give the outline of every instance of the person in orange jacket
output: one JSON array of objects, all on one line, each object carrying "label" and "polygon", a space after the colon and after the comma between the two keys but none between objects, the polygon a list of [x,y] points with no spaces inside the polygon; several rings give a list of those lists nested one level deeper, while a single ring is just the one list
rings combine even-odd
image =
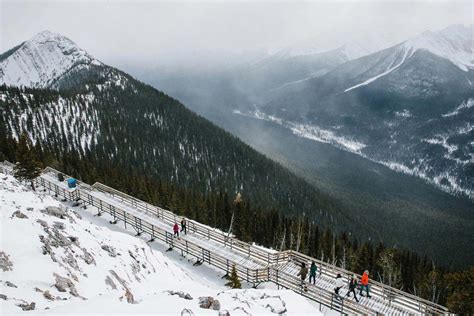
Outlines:
[{"label": "person in orange jacket", "polygon": [[369,271],[367,270],[365,270],[362,276],[360,283],[360,296],[364,296],[362,292],[365,286],[367,296],[368,298],[372,297],[369,295],[369,284],[368,286],[369,280]]}]

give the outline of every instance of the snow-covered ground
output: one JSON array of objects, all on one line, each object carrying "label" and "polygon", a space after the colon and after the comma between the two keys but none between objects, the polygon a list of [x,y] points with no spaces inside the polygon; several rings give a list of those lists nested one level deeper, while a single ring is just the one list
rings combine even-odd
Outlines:
[{"label": "snow-covered ground", "polygon": [[[107,313],[112,314],[137,313],[177,315],[218,315],[218,310],[201,308],[199,297],[211,297],[219,302],[220,312],[227,311],[232,315],[264,314],[319,315],[319,305],[287,290],[276,290],[273,285],[261,285],[262,289],[252,289],[244,283],[244,290],[232,290],[226,287],[222,272],[205,265],[193,266],[193,261],[175,252],[165,252],[166,247],[156,242],[150,244],[117,225],[110,225],[107,218],[94,216],[94,210],[74,207],[69,203],[59,201],[48,195],[31,191],[12,177],[0,173],[0,216],[1,220],[0,249],[0,315],[22,313],[22,307],[28,309],[34,301],[34,310],[28,313],[48,314]],[[188,299],[172,294],[168,291],[181,292],[182,296],[189,294]],[[126,301],[133,296],[133,304]]]}]

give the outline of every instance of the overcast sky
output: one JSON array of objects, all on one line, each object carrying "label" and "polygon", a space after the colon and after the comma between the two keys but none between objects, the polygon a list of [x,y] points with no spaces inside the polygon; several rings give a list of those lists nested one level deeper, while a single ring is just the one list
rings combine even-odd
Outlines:
[{"label": "overcast sky", "polygon": [[121,60],[143,60],[163,58],[171,56],[187,56],[203,50],[213,52],[217,51],[238,52],[250,50],[274,50],[285,46],[310,45],[323,49],[335,47],[349,41],[380,40],[394,44],[426,30],[439,30],[451,24],[472,24],[472,1],[382,1],[362,2],[358,1],[278,2],[257,1],[239,2],[193,2],[124,1],[120,2],[106,1],[44,1],[0,0],[1,20],[0,51],[4,51],[46,29],[66,35],[97,58],[112,64]]}]

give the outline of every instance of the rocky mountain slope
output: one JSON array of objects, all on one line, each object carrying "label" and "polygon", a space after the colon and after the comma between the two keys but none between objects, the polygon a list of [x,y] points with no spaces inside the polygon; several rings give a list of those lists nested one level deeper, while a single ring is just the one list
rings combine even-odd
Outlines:
[{"label": "rocky mountain slope", "polygon": [[[151,245],[114,225],[114,231],[106,227],[109,221],[93,216],[93,209],[85,209],[61,202],[42,192],[32,192],[12,177],[0,173],[0,210],[2,237],[0,241],[0,267],[2,276],[0,283],[0,309],[2,313],[9,314],[32,310],[41,313],[75,314],[82,313],[158,313],[182,315],[216,315],[216,310],[234,315],[293,313],[319,314],[317,308],[293,292],[267,289],[257,290],[250,289],[230,290],[226,288],[219,272],[203,266],[195,267],[177,254],[162,252],[165,248],[155,244]],[[200,302],[210,297],[219,300],[210,309],[200,308]]]},{"label": "rocky mountain slope", "polygon": [[47,31],[43,31],[32,38],[0,56],[0,82],[10,85],[40,88],[45,88],[55,86],[55,82],[61,77],[72,71],[78,71],[89,67],[102,65],[101,62],[95,59],[69,39],[61,35]]}]

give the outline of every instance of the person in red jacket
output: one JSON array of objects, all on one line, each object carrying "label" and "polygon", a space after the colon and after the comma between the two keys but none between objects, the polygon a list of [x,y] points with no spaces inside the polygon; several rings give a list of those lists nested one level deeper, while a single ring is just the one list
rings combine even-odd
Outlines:
[{"label": "person in red jacket", "polygon": [[360,283],[360,296],[364,296],[362,292],[365,286],[367,296],[368,298],[372,297],[369,295],[369,284],[368,286],[369,280],[369,271],[367,270],[365,270],[362,276]]},{"label": "person in red jacket", "polygon": [[175,237],[179,237],[179,227],[177,223],[175,223],[173,227],[174,235]]}]

